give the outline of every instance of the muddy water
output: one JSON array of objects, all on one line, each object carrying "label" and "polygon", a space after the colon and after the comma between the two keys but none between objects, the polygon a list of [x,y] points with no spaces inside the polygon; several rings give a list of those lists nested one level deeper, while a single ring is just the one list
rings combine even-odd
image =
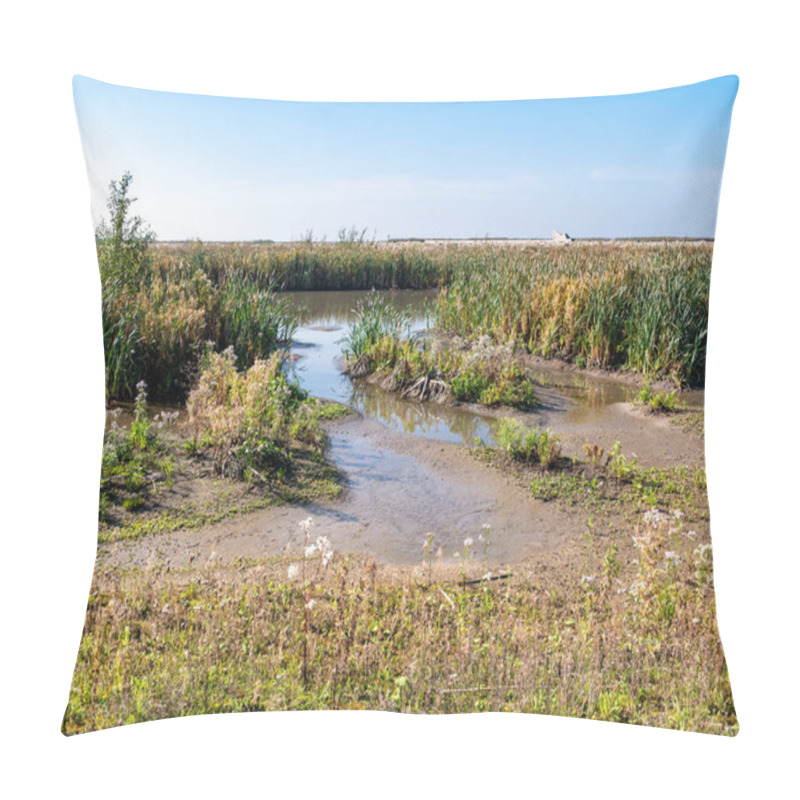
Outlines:
[{"label": "muddy water", "polygon": [[[363,381],[352,381],[341,372],[342,345],[354,319],[356,304],[368,296],[369,292],[347,291],[287,293],[287,297],[299,308],[303,309],[302,324],[296,333],[292,344],[293,362],[289,369],[291,375],[313,396],[337,401],[400,432],[464,444],[473,444],[478,437],[490,443],[495,423],[493,417],[448,406],[403,400],[395,393],[389,393]],[[432,303],[436,293],[428,291],[399,291],[387,293],[393,303],[410,314],[412,333],[421,334],[427,330],[426,307]]]}]

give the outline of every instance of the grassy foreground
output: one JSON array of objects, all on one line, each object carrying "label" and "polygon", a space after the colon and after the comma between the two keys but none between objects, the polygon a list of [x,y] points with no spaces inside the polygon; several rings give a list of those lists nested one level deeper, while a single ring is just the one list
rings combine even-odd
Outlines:
[{"label": "grassy foreground", "polygon": [[[334,554],[324,536],[298,561],[241,562],[189,570],[99,568],[95,576],[63,730],[69,734],[172,716],[256,710],[343,708],[435,713],[486,711],[510,711],[565,715],[731,735],[738,731],[723,652],[716,627],[710,545],[697,543],[695,532],[685,530],[679,516],[653,510],[643,515],[624,543],[602,545],[589,534],[583,553],[569,567],[549,568],[546,559],[490,574],[471,538],[465,541],[460,565],[443,565],[433,559],[434,537],[423,546],[426,562],[420,568],[400,570]],[[636,559],[622,556],[632,546]]]}]

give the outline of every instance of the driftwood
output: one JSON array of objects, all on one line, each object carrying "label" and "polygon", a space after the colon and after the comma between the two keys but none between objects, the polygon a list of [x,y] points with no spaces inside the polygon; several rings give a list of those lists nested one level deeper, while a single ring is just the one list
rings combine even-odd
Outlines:
[{"label": "driftwood", "polygon": [[511,577],[514,573],[509,572],[495,575],[488,575],[477,579],[465,580],[460,581],[459,584],[463,586],[480,584],[481,583],[507,579]]},{"label": "driftwood", "polygon": [[352,378],[361,378],[366,376],[370,373],[371,369],[370,359],[366,354],[362,354],[355,362],[348,366],[346,371]]},{"label": "driftwood", "polygon": [[492,686],[476,687],[462,688],[440,689],[433,690],[438,693],[443,694],[449,694],[470,693],[483,692],[518,691],[527,689],[529,687],[509,685],[510,686]]},{"label": "driftwood", "polygon": [[447,384],[443,381],[426,375],[421,377],[402,391],[401,397],[416,399],[421,401],[430,400],[438,400],[448,393],[448,389]]}]

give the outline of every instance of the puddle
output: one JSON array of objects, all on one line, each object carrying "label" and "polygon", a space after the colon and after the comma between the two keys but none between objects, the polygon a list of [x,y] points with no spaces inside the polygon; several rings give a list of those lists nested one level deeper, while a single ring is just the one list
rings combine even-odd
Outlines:
[{"label": "puddle", "polygon": [[[396,393],[390,393],[363,381],[353,381],[341,372],[340,364],[343,343],[355,318],[355,309],[358,302],[368,296],[369,292],[347,291],[327,292],[295,292],[284,295],[298,307],[304,308],[303,321],[292,341],[292,359],[286,370],[313,396],[336,401],[380,422],[397,431],[444,441],[473,445],[477,437],[488,443],[493,442],[494,418],[456,407],[404,400]],[[425,306],[436,297],[435,291],[406,291],[386,292],[392,303],[410,313],[412,332],[420,334],[427,330]]]}]

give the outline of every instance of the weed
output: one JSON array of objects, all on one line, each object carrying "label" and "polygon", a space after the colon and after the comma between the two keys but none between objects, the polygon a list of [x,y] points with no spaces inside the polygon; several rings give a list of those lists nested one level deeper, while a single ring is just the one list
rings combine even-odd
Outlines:
[{"label": "weed", "polygon": [[634,399],[634,403],[638,405],[642,405],[654,412],[673,412],[685,409],[685,404],[678,400],[676,389],[669,392],[654,392],[648,382],[646,382]]},{"label": "weed", "polygon": [[547,470],[556,464],[561,455],[560,437],[547,430],[527,427],[517,420],[504,418],[499,421],[496,434],[498,443],[503,450],[513,459],[523,461],[539,463]]},{"label": "weed", "polygon": [[286,448],[291,441],[297,441],[320,450],[325,440],[320,429],[318,411],[323,405],[310,399],[295,385],[288,382],[281,371],[281,358],[276,354],[266,361],[257,361],[244,372],[237,371],[235,351],[229,347],[222,353],[207,351],[197,384],[190,394],[187,404],[192,443],[189,447],[195,451],[206,449],[210,451],[216,471],[220,474],[266,482],[265,472],[273,472],[287,466]]}]

